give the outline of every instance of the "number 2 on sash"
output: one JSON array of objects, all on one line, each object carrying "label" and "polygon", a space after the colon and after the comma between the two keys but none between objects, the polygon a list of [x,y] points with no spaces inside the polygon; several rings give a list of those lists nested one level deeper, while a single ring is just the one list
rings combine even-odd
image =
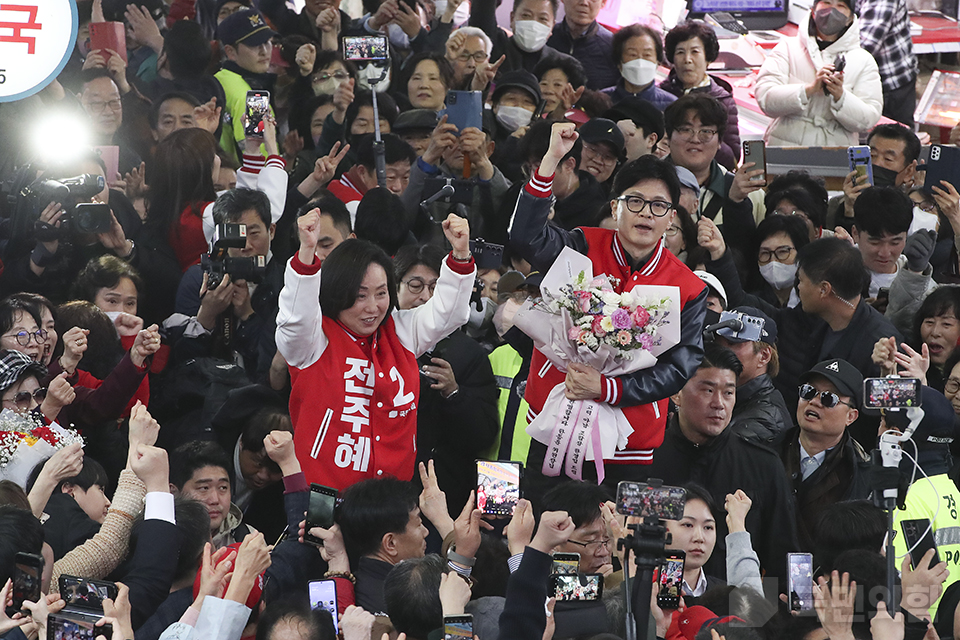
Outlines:
[{"label": "number 2 on sash", "polygon": [[399,407],[407,404],[413,401],[415,396],[413,392],[404,393],[404,380],[395,366],[390,369],[390,378],[399,384],[399,389],[393,401],[395,407]]}]

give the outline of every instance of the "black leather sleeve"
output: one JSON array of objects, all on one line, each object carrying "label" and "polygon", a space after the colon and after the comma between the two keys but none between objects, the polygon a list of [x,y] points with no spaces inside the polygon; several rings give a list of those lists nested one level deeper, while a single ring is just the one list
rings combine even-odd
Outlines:
[{"label": "black leather sleeve", "polygon": [[548,270],[564,247],[568,246],[586,255],[587,249],[586,240],[581,232],[575,229],[571,231],[565,230],[549,222],[548,218],[554,197],[536,197],[527,192],[525,188],[521,188],[508,228],[510,247],[516,251],[537,270],[543,272]]}]

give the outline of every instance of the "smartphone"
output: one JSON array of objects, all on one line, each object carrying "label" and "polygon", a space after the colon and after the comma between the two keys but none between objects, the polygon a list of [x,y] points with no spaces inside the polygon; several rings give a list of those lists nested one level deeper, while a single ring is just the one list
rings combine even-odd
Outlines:
[{"label": "smartphone", "polygon": [[926,164],[924,179],[924,187],[928,193],[932,192],[931,187],[935,186],[942,189],[941,180],[948,182],[956,188],[960,188],[960,148],[941,145],[931,145],[929,158]]},{"label": "smartphone", "polygon": [[875,409],[899,409],[921,406],[920,385],[920,380],[916,378],[881,377],[864,379],[864,407]]},{"label": "smartphone", "polygon": [[91,22],[89,25],[90,51],[100,50],[105,62],[109,61],[112,55],[108,50],[116,52],[124,62],[128,63],[125,26],[123,22]]},{"label": "smartphone", "polygon": [[270,94],[268,91],[256,90],[247,91],[246,98],[246,104],[244,132],[247,137],[255,137],[263,135],[264,121],[265,116],[269,114],[270,106]]},{"label": "smartphone", "polygon": [[444,615],[444,640],[460,640],[464,639],[472,640],[474,636],[473,633],[473,623],[471,614],[463,614],[459,615]]},{"label": "smartphone", "polygon": [[382,60],[389,58],[389,46],[386,36],[342,36],[343,59],[357,61]]},{"label": "smartphone", "polygon": [[911,566],[916,569],[919,562],[930,548],[934,550],[934,554],[929,566],[934,566],[940,562],[929,519],[921,519],[905,520],[901,522],[901,528],[903,532],[905,544],[911,555]]},{"label": "smartphone", "polygon": [[440,117],[447,115],[447,124],[454,124],[459,132],[469,127],[482,129],[483,98],[481,91],[466,91],[452,90],[447,93],[445,107],[440,113]]},{"label": "smartphone", "polygon": [[666,557],[659,570],[659,592],[657,598],[658,606],[662,609],[678,609],[682,589],[685,558],[685,552],[681,550],[666,550]]},{"label": "smartphone", "polygon": [[553,567],[551,573],[564,575],[571,574],[575,574],[579,571],[580,553],[558,553],[553,553]]},{"label": "smartphone", "polygon": [[477,477],[476,506],[485,514],[500,516],[512,516],[517,503],[520,497],[520,483],[522,464],[518,462],[477,460]]},{"label": "smartphone", "polygon": [[767,169],[765,155],[765,142],[762,140],[747,140],[742,142],[743,150],[743,165],[751,161],[756,165],[750,169],[751,171],[759,169],[763,169],[764,173],[751,179],[751,181],[762,184],[766,184],[767,178],[766,171]]},{"label": "smartphone", "polygon": [[686,492],[683,488],[667,486],[655,487],[642,483],[623,481],[618,484],[616,501],[617,512],[623,515],[642,517],[654,516],[661,519],[672,520],[680,520],[683,516]]},{"label": "smartphone", "polygon": [[555,574],[551,576],[553,596],[558,601],[592,601],[601,599],[603,589],[603,580],[601,574]]},{"label": "smartphone", "polygon": [[813,609],[813,561],[812,554],[806,553],[789,553],[787,558],[788,564],[788,590],[790,611],[808,611]]},{"label": "smartphone", "polygon": [[103,609],[103,600],[108,598],[115,601],[118,593],[116,585],[111,582],[83,578],[67,575],[60,575],[58,584],[60,596],[65,602],[65,607],[82,609],[102,613]]},{"label": "smartphone", "polygon": [[322,545],[323,541],[307,533],[311,528],[318,527],[328,529],[333,526],[336,502],[338,494],[336,489],[313,483],[310,488],[310,494],[306,519],[304,541],[317,545]]},{"label": "smartphone", "polygon": [[92,639],[103,634],[107,639],[112,637],[112,627],[109,623],[97,628],[95,624],[103,615],[63,614],[59,614],[49,614],[47,621],[47,640],[84,639]]},{"label": "smartphone", "polygon": [[20,552],[16,554],[14,570],[12,579],[13,601],[12,605],[6,608],[7,617],[11,617],[22,610],[24,601],[37,602],[41,596],[41,585],[44,561],[41,555]]},{"label": "smartphone", "polygon": [[858,172],[855,179],[859,181],[863,176],[867,176],[867,184],[874,185],[872,169],[870,146],[864,146],[852,146],[848,147],[849,170]]},{"label": "smartphone", "polygon": [[329,612],[332,615],[335,632],[339,635],[338,618],[338,613],[336,589],[336,582],[332,579],[317,580],[308,582],[308,589],[310,605],[312,609],[321,609]]}]

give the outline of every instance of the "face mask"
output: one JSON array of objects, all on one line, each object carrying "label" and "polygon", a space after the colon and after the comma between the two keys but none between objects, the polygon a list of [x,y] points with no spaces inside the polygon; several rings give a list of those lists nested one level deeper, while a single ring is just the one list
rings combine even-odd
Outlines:
[{"label": "face mask", "polygon": [[545,45],[551,33],[551,28],[537,21],[525,20],[515,22],[514,36],[514,41],[520,49],[526,52],[535,52],[541,50]]},{"label": "face mask", "polygon": [[510,131],[514,131],[529,124],[532,118],[532,112],[522,107],[510,106],[499,106],[496,113],[496,118],[498,122]]},{"label": "face mask", "polygon": [[937,232],[939,227],[939,218],[936,212],[926,212],[914,205],[913,212],[913,219],[908,231],[908,236],[913,234],[918,231],[927,230]]},{"label": "face mask", "polygon": [[879,187],[892,187],[896,186],[896,180],[899,173],[900,172],[877,165],[873,165],[872,169],[874,186]]},{"label": "face mask", "polygon": [[655,79],[657,67],[656,63],[646,60],[638,58],[622,64],[621,69],[621,74],[626,81],[636,86],[646,86]]},{"label": "face mask", "polygon": [[325,95],[332,96],[336,91],[340,84],[340,81],[332,77],[327,80],[313,83],[312,88],[315,96]]},{"label": "face mask", "polygon": [[[452,20],[452,24],[457,25],[466,23],[469,18],[470,10],[470,5],[469,1],[465,0],[456,9]],[[448,0],[435,0],[435,16],[438,20],[443,16],[448,4]]]},{"label": "face mask", "polygon": [[361,88],[378,92],[378,93],[386,91],[390,85],[391,73],[388,66],[387,71],[382,80],[377,81],[380,76],[383,72],[383,67],[377,64],[370,63],[358,70],[357,75],[357,82]]},{"label": "face mask", "polygon": [[770,262],[759,267],[761,275],[773,288],[778,290],[787,288],[794,284],[796,275],[798,268],[797,264],[788,265],[772,260]]},{"label": "face mask", "polygon": [[841,32],[847,25],[848,17],[835,8],[818,10],[814,14],[814,21],[817,28],[820,33],[826,36],[832,36]]},{"label": "face mask", "polygon": [[107,317],[109,318],[112,323],[115,323],[117,319],[120,315],[122,312],[115,311],[112,311],[108,312],[104,312]]}]

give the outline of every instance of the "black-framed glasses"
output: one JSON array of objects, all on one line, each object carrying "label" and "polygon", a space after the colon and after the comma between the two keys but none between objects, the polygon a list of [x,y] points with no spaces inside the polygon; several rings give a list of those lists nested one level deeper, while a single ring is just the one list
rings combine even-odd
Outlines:
[{"label": "black-framed glasses", "polygon": [[854,409],[852,404],[843,401],[838,394],[830,391],[820,391],[810,384],[802,384],[799,388],[799,397],[807,401],[811,401],[819,395],[820,403],[826,408],[832,408],[840,404],[844,404]]},{"label": "black-framed glasses", "polygon": [[674,208],[672,204],[661,200],[647,200],[639,196],[633,195],[627,195],[616,198],[616,200],[624,202],[629,211],[639,214],[649,205],[649,209],[652,214],[657,217],[663,217]]},{"label": "black-framed glasses", "polygon": [[934,202],[930,201],[926,201],[918,202],[914,201],[914,205],[918,207],[922,211],[928,213],[934,213],[938,212],[938,205]]},{"label": "black-framed glasses", "polygon": [[782,262],[788,259],[796,251],[795,247],[784,245],[773,250],[761,249],[758,252],[758,264],[765,264],[769,263],[773,256],[779,261]]},{"label": "black-framed glasses", "polygon": [[37,343],[43,343],[46,339],[48,335],[48,332],[40,328],[37,332],[29,332],[24,330],[11,334],[6,334],[2,337],[14,337],[20,346],[29,346],[32,337]]},{"label": "black-framed glasses", "polygon": [[417,277],[414,277],[402,282],[412,294],[417,295],[423,292],[424,288],[429,287],[430,294],[433,294],[436,288],[437,280],[433,280],[432,282],[428,283],[421,278]]},{"label": "black-framed glasses", "polygon": [[683,126],[676,127],[675,132],[685,139],[690,140],[696,139],[701,142],[708,142],[715,136],[718,134],[718,130],[713,128],[706,128],[696,129],[690,126],[685,125]]},{"label": "black-framed glasses", "polygon": [[960,380],[953,378],[949,378],[946,382],[944,386],[945,393],[946,392],[954,394],[960,391]]},{"label": "black-framed glasses", "polygon": [[677,234],[681,232],[681,228],[675,225],[671,225],[664,231],[665,235],[669,237],[673,237],[677,235]]},{"label": "black-framed glasses", "polygon": [[471,53],[464,51],[457,56],[457,60],[461,62],[468,62],[471,58],[478,64],[483,62],[487,59],[488,55],[485,51],[479,51],[471,54]]},{"label": "black-framed glasses", "polygon": [[22,410],[29,409],[31,404],[31,398],[38,404],[42,403],[46,396],[47,392],[47,388],[41,387],[32,392],[24,391],[20,391],[12,398],[7,398],[3,399],[3,403],[12,403],[16,405],[18,409]]},{"label": "black-framed glasses", "polygon": [[592,549],[594,553],[603,546],[607,546],[610,542],[610,538],[603,538],[601,539],[593,540],[585,542],[581,542],[570,539],[568,542],[586,549]]}]

